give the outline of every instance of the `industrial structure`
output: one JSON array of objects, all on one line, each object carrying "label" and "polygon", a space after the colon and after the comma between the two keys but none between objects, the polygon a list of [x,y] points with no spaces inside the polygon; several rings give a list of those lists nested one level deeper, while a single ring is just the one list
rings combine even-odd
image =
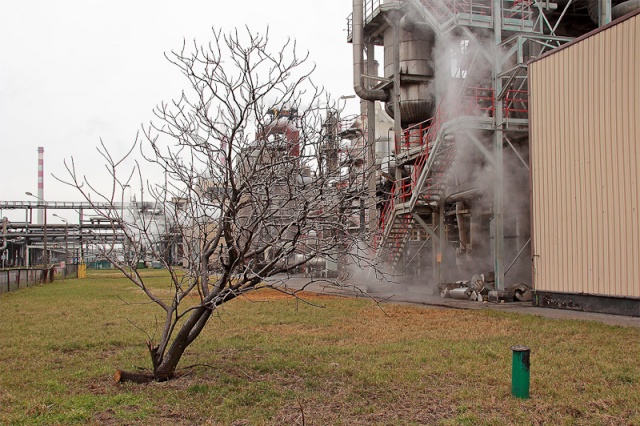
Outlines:
[{"label": "industrial structure", "polygon": [[[96,209],[122,209],[121,205],[109,205],[102,203],[92,204],[85,202],[50,202],[37,200],[37,202],[24,201],[12,202],[0,202],[0,210],[15,210],[24,212],[24,221],[4,221],[2,237],[5,241],[2,256],[4,263],[4,267],[25,267],[64,262],[71,264],[87,258],[90,252],[94,257],[93,244],[111,240],[115,244],[122,244],[123,240],[120,225],[114,222],[108,222],[89,215]],[[47,223],[44,219],[48,213],[70,210],[76,212],[78,216],[78,223],[69,223],[65,218],[64,223]],[[34,210],[43,212],[43,224],[37,223],[33,217]]]},{"label": "industrial structure", "polygon": [[[348,41],[353,43],[354,90],[372,111],[377,101],[385,102],[385,109],[394,119],[395,170],[387,185],[391,187],[378,217],[378,235],[375,245],[377,260],[387,263],[400,274],[412,273],[425,283],[441,287],[448,283],[481,281],[481,287],[493,287],[500,297],[513,285],[530,288],[532,284],[530,165],[529,62],[637,8],[637,0],[612,5],[608,0],[543,2],[528,0],[353,0],[353,13],[348,19]],[[364,65],[373,70],[379,46],[384,50],[384,75],[366,74]],[[367,134],[371,151],[377,137],[370,122]],[[561,210],[567,201],[556,200],[551,208]],[[638,44],[630,53],[637,63]],[[543,78],[558,78],[551,71]]]},{"label": "industrial structure", "polygon": [[[536,59],[529,66],[531,149],[533,255],[534,281],[537,305],[615,313],[640,316],[640,265],[637,260],[640,249],[640,137],[640,10],[626,16]],[[556,200],[566,200],[559,209]]]},{"label": "industrial structure", "polygon": [[[266,123],[257,127],[254,141],[241,148],[236,160],[235,169],[238,175],[239,186],[246,188],[239,203],[241,207],[235,225],[235,230],[240,236],[238,245],[243,245],[250,241],[257,246],[270,247],[252,259],[258,266],[272,261],[278,245],[294,239],[298,231],[296,227],[286,228],[294,219],[300,203],[298,189],[310,175],[310,170],[301,156],[301,148],[299,120],[296,108],[272,108],[267,113]],[[221,179],[221,186],[226,189],[228,185],[226,174],[230,171],[222,170],[225,178]],[[260,218],[261,226],[254,227],[256,217]]]},{"label": "industrial structure", "polygon": [[[317,171],[306,164],[295,110],[271,110],[271,119],[256,134],[256,141],[238,153],[236,168],[240,179],[251,179],[255,189],[246,216],[256,209],[272,222],[263,224],[259,238],[269,242],[289,237],[277,234],[278,226],[287,223],[297,200],[293,183],[304,183],[313,176],[332,180],[335,190],[349,193],[335,208],[351,232],[371,231],[375,261],[447,295],[469,298],[491,289],[495,299],[529,295],[537,305],[640,315],[639,257],[640,249],[640,159],[638,150],[640,113],[640,1],[582,0],[539,1],[531,0],[352,0],[353,12],[348,18],[348,41],[353,44],[353,87],[361,102],[361,115],[346,124],[335,111],[328,111]],[[125,244],[117,223],[102,223],[83,218],[83,212],[96,208],[83,203],[48,203],[43,199],[43,148],[39,149],[39,202],[0,204],[1,209],[25,209],[25,223],[3,223],[2,249],[12,264],[48,263],[48,255],[64,241],[83,259],[87,240],[112,236],[114,243]],[[46,225],[46,208],[70,208],[80,213],[79,225]],[[169,225],[154,233],[163,235],[172,260],[198,252],[184,241],[175,242]],[[339,252],[315,262],[326,272],[339,272]],[[143,223],[152,206],[135,207]],[[44,212],[44,220],[33,224],[32,210]],[[308,246],[321,237],[321,231],[305,236]],[[268,262],[271,254],[267,249],[257,261]],[[382,76],[375,56],[382,51]],[[116,203],[103,208],[124,208]],[[202,185],[208,191],[218,187]]]}]

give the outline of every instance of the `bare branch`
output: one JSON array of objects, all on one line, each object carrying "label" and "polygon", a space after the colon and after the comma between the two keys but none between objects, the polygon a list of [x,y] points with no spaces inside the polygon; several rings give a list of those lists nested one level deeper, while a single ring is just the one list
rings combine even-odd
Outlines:
[{"label": "bare branch", "polygon": [[[353,227],[353,206],[360,203],[363,187],[355,174],[344,171],[354,160],[340,153],[338,126],[329,125],[333,102],[310,78],[316,66],[308,62],[308,53],[299,56],[295,40],[271,48],[268,29],[263,34],[246,29],[225,33],[214,29],[209,45],[184,44],[164,56],[185,77],[186,87],[174,100],[159,103],[153,110],[154,120],[144,126],[125,156],[115,158],[102,140],[98,149],[112,184],[104,190],[78,172],[72,159],[66,166],[69,177],[64,183],[76,188],[91,205],[98,217],[110,224],[117,239],[96,241],[99,255],[110,261],[153,302],[165,311],[157,346],[147,339],[156,380],[170,380],[185,349],[198,337],[215,311],[223,304],[261,288],[273,288],[307,304],[298,291],[270,284],[266,279],[315,270],[338,274],[338,265],[372,266],[372,259],[365,241],[369,237]],[[170,273],[166,288],[159,289],[148,286],[138,266],[149,261],[159,262]],[[124,190],[138,180],[141,198],[123,209]],[[148,181],[144,171],[149,165],[161,171],[165,180],[161,182]],[[143,162],[126,169],[138,146]]]}]

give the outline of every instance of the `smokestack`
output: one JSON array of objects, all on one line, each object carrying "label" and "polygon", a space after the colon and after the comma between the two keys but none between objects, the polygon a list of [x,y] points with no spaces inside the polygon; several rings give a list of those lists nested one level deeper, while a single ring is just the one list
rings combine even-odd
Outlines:
[{"label": "smokestack", "polygon": [[[44,158],[43,160],[44,152],[44,147],[38,147],[38,193],[37,197],[40,202],[44,202]],[[38,209],[38,224],[44,224],[44,209]]]}]

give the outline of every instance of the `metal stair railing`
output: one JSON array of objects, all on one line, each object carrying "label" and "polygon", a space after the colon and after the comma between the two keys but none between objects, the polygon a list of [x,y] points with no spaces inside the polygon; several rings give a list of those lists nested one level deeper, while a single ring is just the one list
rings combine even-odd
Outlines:
[{"label": "metal stair railing", "polygon": [[[445,124],[452,118],[450,114],[442,111],[455,111],[457,116],[482,114],[492,116],[495,110],[494,89],[485,87],[473,87],[467,89],[454,107],[448,107],[443,103],[438,109],[433,126],[426,135],[426,139],[424,144],[426,161],[424,166],[417,170],[419,176],[416,180],[408,207],[409,212],[414,209],[421,195],[422,190],[430,175],[437,165],[439,171],[445,172],[453,160],[453,155],[443,156],[441,155],[452,146],[445,139],[446,128]],[[428,200],[426,201],[435,201],[435,199]],[[445,159],[440,163],[436,162]]]},{"label": "metal stair railing", "polygon": [[[449,107],[443,102],[439,107],[434,117],[414,127],[418,129],[421,136],[421,150],[417,161],[414,165],[411,176],[395,182],[391,190],[391,195],[382,212],[378,237],[375,240],[377,250],[383,250],[387,247],[397,249],[401,248],[402,244],[397,238],[393,241],[389,238],[392,231],[402,236],[402,240],[407,237],[409,227],[413,220],[410,214],[423,194],[423,188],[435,171],[444,175],[454,159],[452,154],[444,155],[452,146],[452,142],[447,141],[444,137],[447,129],[442,127],[452,118],[444,110],[456,111],[457,115],[492,115],[495,110],[495,101],[493,88],[484,87],[467,88],[454,106]],[[431,188],[427,189],[428,193],[425,202],[437,201],[443,189],[442,182],[432,182]],[[408,136],[412,133],[410,129],[405,129],[405,144],[411,146],[412,138]],[[405,225],[402,218],[410,215],[409,221]],[[401,149],[402,145],[396,140],[396,147]],[[398,208],[401,203],[402,213]],[[403,228],[398,233],[398,226]]]},{"label": "metal stair railing", "polygon": [[507,120],[510,118],[521,118],[524,114],[525,118],[528,114],[528,90],[508,90],[504,98],[503,103],[504,118]]},{"label": "metal stair railing", "polygon": [[413,229],[414,221],[412,215],[408,214],[403,214],[399,221],[402,226],[402,231],[399,237],[395,241],[389,252],[391,256],[390,262],[391,262],[393,269],[402,257],[402,253],[405,246],[410,236]]}]

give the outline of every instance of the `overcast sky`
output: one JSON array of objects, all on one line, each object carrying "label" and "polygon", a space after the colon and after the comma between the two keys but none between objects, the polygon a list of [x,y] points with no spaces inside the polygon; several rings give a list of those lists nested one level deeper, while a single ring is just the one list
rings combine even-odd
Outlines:
[{"label": "overcast sky", "polygon": [[[351,7],[350,0],[294,1],[235,0],[227,2],[212,0],[110,0],[20,0],[0,0],[0,138],[2,181],[0,185],[0,201],[27,200],[26,191],[37,193],[37,146],[45,147],[45,198],[49,201],[79,200],[78,195],[52,178],[51,174],[64,175],[63,160],[73,155],[79,167],[87,173],[103,164],[95,149],[101,137],[111,150],[121,153],[132,142],[141,125],[152,118],[153,106],[178,94],[185,83],[176,68],[168,63],[162,53],[181,47],[183,39],[205,43],[211,39],[212,26],[226,31],[247,25],[253,30],[262,32],[268,26],[274,42],[290,37],[296,39],[300,50],[308,50],[312,61],[318,66],[313,79],[331,92],[334,98],[353,94],[351,47],[346,41],[346,19]],[[347,101],[355,108],[358,100]]]}]

